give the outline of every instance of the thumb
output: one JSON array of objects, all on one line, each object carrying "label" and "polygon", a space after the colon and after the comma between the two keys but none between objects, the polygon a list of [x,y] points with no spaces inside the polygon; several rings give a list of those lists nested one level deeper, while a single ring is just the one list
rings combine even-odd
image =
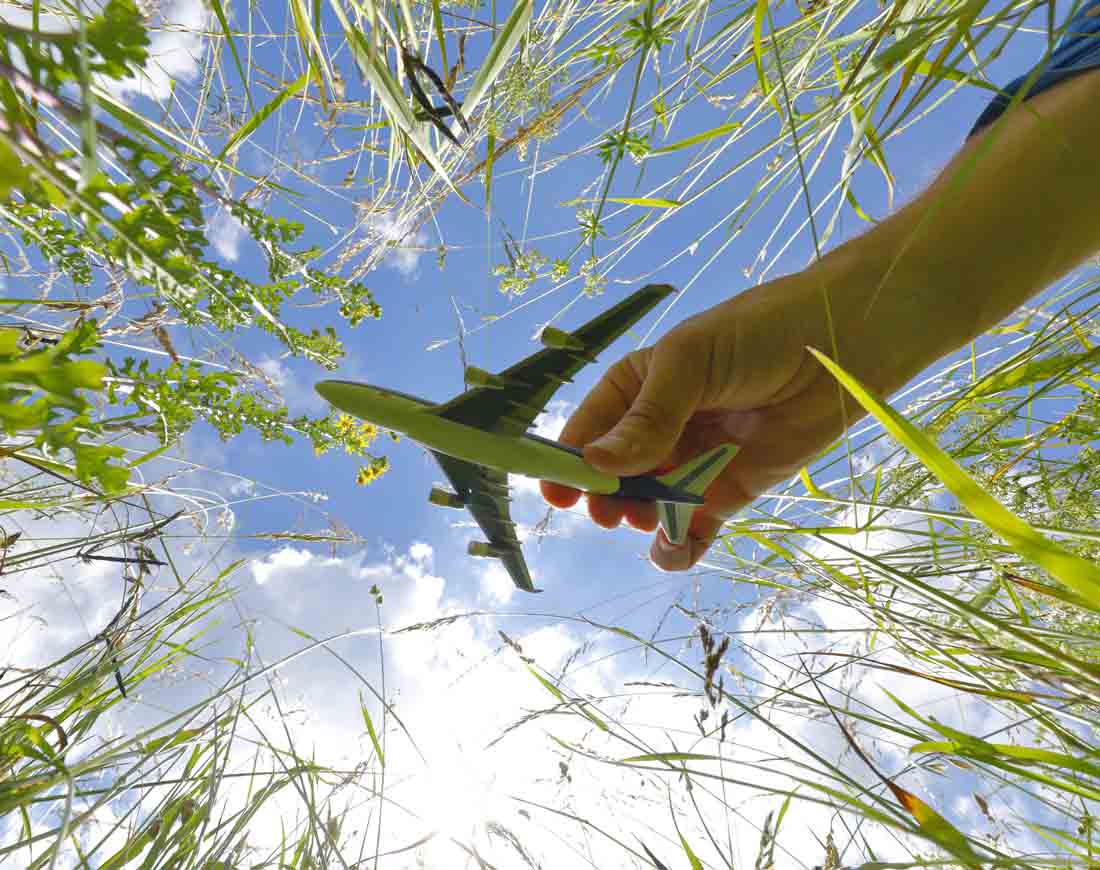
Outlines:
[{"label": "thumb", "polygon": [[658,346],[650,358],[644,381],[628,410],[608,432],[584,448],[585,461],[605,472],[624,475],[644,473],[660,465],[671,455],[688,421],[698,406],[701,390],[696,375],[697,369],[688,356],[671,353]]}]

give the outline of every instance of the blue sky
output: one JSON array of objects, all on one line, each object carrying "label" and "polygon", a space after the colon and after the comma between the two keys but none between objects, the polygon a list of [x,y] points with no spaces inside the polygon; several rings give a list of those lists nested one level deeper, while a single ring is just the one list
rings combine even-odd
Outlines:
[{"label": "blue sky", "polygon": [[[449,249],[444,270],[438,269],[433,249],[397,251],[365,279],[384,309],[383,320],[340,331],[349,355],[336,377],[366,380],[442,402],[462,390],[462,369],[457,341],[456,305],[469,332],[463,343],[469,363],[496,371],[539,349],[532,336],[547,321],[565,328],[578,325],[640,286],[629,277],[645,274],[692,242],[742,198],[758,175],[750,170],[710,194],[683,218],[671,220],[615,268],[603,296],[585,297],[576,282],[550,293],[547,281],[537,283],[522,297],[510,300],[497,291],[498,278],[489,274],[485,246],[488,233],[484,213],[451,199],[437,218]],[[323,487],[329,498],[324,508],[368,540],[397,543],[412,536],[429,541],[458,568],[468,531],[456,531],[451,525],[465,516],[430,506],[426,493],[443,475],[418,444],[375,442],[391,459],[393,470],[367,489],[354,486],[354,461],[335,452],[316,459],[305,444],[288,449],[246,437],[228,446],[233,469],[284,491]],[[528,556],[547,589],[536,603],[551,610],[585,609],[605,594],[609,580],[620,593],[650,582],[678,585],[693,581],[663,576],[644,561],[646,537],[626,528],[608,533],[554,516],[551,531],[571,530],[569,535],[548,535]],[[969,87],[952,96],[950,104],[888,142],[887,157],[897,180],[896,206],[921,190],[954,152],[985,104],[984,93]],[[772,203],[693,285],[656,329],[654,338],[685,317],[728,298],[760,279],[760,266],[749,279],[742,273],[757,257],[781,209]],[[595,155],[573,159],[538,175],[525,234],[532,245],[551,257],[569,251],[577,235],[543,239],[575,228],[574,208],[562,206],[599,172]],[[504,263],[498,220],[519,240],[523,234],[535,146],[522,163],[512,154],[498,164],[495,172],[491,264]],[[554,425],[579,402],[607,365],[637,345],[659,320],[659,308],[556,395]],[[592,111],[592,123],[576,119],[559,137],[538,147],[541,164],[591,140],[612,120],[606,107],[621,108],[621,101],[608,100]],[[325,373],[293,360],[280,360],[278,371],[289,379],[287,398],[292,411],[318,412],[324,406],[309,387]],[[684,287],[724,237],[721,233],[701,243],[698,250],[648,278]],[[240,512],[241,530],[268,530],[295,521],[297,507],[277,501]],[[992,66],[990,76],[1007,80],[1027,68],[1028,61],[1043,49],[1038,34],[1028,50],[1021,35]],[[862,167],[853,191],[874,216],[886,214],[885,188],[876,169]],[[651,181],[669,175],[656,160],[639,189],[634,188],[638,168],[624,161],[611,195],[649,194]],[[773,278],[804,266],[813,249],[805,231],[763,278]],[[721,120],[693,108],[667,138],[675,141]],[[588,589],[568,581],[578,566],[600,566],[605,576],[596,597],[587,599]],[[544,505],[534,496],[516,502],[516,519],[533,524],[544,516]],[[830,247],[865,228],[852,212],[846,209]],[[410,247],[434,248],[438,241],[430,224],[409,237]],[[837,177],[825,170],[811,189],[823,194]],[[805,216],[797,205],[786,227]],[[485,327],[484,315],[507,316]],[[474,185],[470,196],[477,201],[484,192]],[[338,163],[329,172],[338,178],[344,170]],[[610,249],[614,240],[601,240],[600,249]],[[657,195],[674,195],[677,188],[665,188]],[[242,249],[241,264],[247,266],[250,254]],[[785,208],[791,194],[777,198]],[[315,228],[312,238],[325,239]]]},{"label": "blue sky", "polygon": [[[233,512],[211,514],[240,536],[216,554],[216,564],[247,560],[235,577],[240,594],[210,652],[239,655],[241,622],[255,625],[258,655],[270,662],[303,646],[288,624],[317,637],[350,630],[357,633],[332,645],[381,688],[416,732],[432,761],[426,774],[408,747],[394,750],[394,766],[412,771],[407,802],[422,801],[421,820],[392,821],[394,842],[426,825],[463,828],[494,814],[523,826],[505,795],[515,791],[616,819],[625,832],[650,832],[664,855],[675,842],[663,800],[623,803],[632,786],[619,771],[561,753],[542,731],[580,740],[584,731],[574,720],[553,731],[540,720],[489,750],[484,747],[528,711],[551,700],[497,635],[503,630],[548,672],[557,672],[575,655],[565,686],[578,695],[622,692],[622,682],[667,680],[699,688],[680,671],[568,616],[674,638],[667,648],[696,663],[701,654],[685,647],[695,622],[671,606],[719,608],[732,631],[769,623],[750,592],[735,585],[716,558],[685,574],[664,574],[647,562],[648,537],[632,530],[600,531],[577,512],[555,512],[546,535],[524,545],[541,596],[514,591],[499,565],[465,556],[466,542],[481,537],[467,514],[430,506],[427,492],[444,477],[426,451],[410,441],[375,443],[391,460],[391,471],[367,488],[354,485],[356,461],[335,451],[318,458],[307,445],[266,444],[249,434],[223,445],[200,425],[181,446],[181,457],[206,467],[185,478],[224,499]],[[718,232],[659,272],[654,269],[692,243],[742,199],[763,170],[751,167],[678,214],[612,267],[604,294],[586,298],[575,281],[548,294],[545,280],[514,301],[500,294],[490,267],[504,261],[498,220],[550,258],[572,247],[575,207],[560,205],[579,196],[601,169],[593,153],[547,168],[547,163],[599,138],[621,111],[626,75],[613,93],[521,161],[513,153],[496,165],[492,225],[481,210],[450,200],[436,216],[449,249],[444,270],[436,266],[434,228],[427,224],[364,279],[385,311],[382,320],[339,331],[349,355],[335,377],[364,380],[443,402],[462,389],[455,306],[469,331],[463,342],[469,362],[492,372],[538,350],[531,336],[547,322],[569,330],[650,280],[691,287],[654,334],[756,282],[799,269],[813,252],[806,232],[762,276],[760,265],[745,276],[797,188],[786,188],[706,270],[699,269],[725,238]],[[320,650],[279,671],[287,709],[267,709],[263,725],[288,728],[327,759],[353,759],[369,752],[359,717],[356,680],[343,665]],[[923,188],[956,150],[986,101],[986,92],[966,87],[914,127],[884,145],[897,182],[895,207]],[[35,622],[21,623],[19,650],[41,654],[94,629],[106,607],[94,604],[112,578],[83,565],[64,580],[77,595],[60,603],[49,577],[40,578],[26,594],[55,629],[48,642]],[[654,745],[691,747],[699,701],[654,688],[613,710]],[[311,388],[326,372],[279,356],[272,344],[249,334],[239,348],[279,383],[292,412],[321,413],[325,407]],[[608,364],[638,344],[659,317],[658,310],[557,394],[539,431],[552,436]],[[174,79],[193,92],[201,65],[187,61],[210,47],[162,32],[155,46]],[[323,531],[330,516],[364,539],[364,546],[327,547],[251,539],[255,533]],[[1008,82],[1040,57],[1044,36],[1020,34],[987,70],[993,82]],[[637,167],[624,161],[610,195],[647,195],[688,158],[673,155],[655,160],[636,189]],[[995,728],[996,713],[945,702],[949,694],[909,680],[897,682],[945,716]],[[693,102],[667,137],[671,141],[751,113]],[[852,190],[872,215],[886,214],[885,189],[876,169],[862,167]],[[924,778],[921,782],[945,813],[976,822],[973,804],[955,806],[965,787]],[[379,658],[378,620],[387,629],[471,611],[486,611],[431,633],[386,637]],[[534,526],[548,511],[532,484],[518,483],[512,516],[522,527]],[[763,814],[774,802],[751,807],[736,822],[742,860],[751,861]],[[784,726],[840,756],[844,748],[834,729],[791,717]],[[141,722],[194,690],[175,685],[138,701],[129,714]],[[552,823],[531,821],[526,835],[549,858],[569,856]],[[839,628],[855,617],[825,602],[792,605],[792,613]],[[762,724],[749,722],[736,731],[744,753],[782,751]],[[842,132],[811,191],[817,202],[835,180],[848,130]],[[348,223],[353,210],[310,189],[308,202],[327,222]],[[791,833],[791,867],[821,859],[821,846],[803,833]],[[831,825],[828,812],[814,807],[789,824],[823,832]],[[804,648],[787,638],[761,639],[758,651],[779,656]],[[202,11],[190,0],[177,0],[166,15],[192,25]],[[317,129],[303,124],[293,142],[305,157],[318,150]],[[263,266],[247,240],[235,252],[235,265],[248,273]],[[242,166],[256,172],[271,159],[248,144],[241,149]],[[849,209],[828,248],[864,228]],[[329,246],[334,238],[319,223],[306,220],[305,241]],[[328,323],[328,310],[296,312],[296,326]],[[198,568],[215,543],[198,544],[180,559]],[[427,856],[428,866],[446,866],[455,857],[442,846]],[[797,203],[778,237],[784,241],[805,213]],[[325,183],[337,183],[348,167],[339,162],[323,168]],[[750,149],[738,144],[717,164],[726,169]],[[222,251],[233,255],[232,230],[221,221]],[[869,682],[855,693],[870,705],[881,700]],[[378,615],[368,588],[376,583],[387,598]],[[884,748],[879,760],[901,766],[905,754]],[[743,94],[751,66],[727,90]],[[539,166],[529,212],[529,178],[537,158]],[[562,760],[574,767],[575,782],[559,775]],[[149,92],[162,97],[167,78],[156,78]],[[276,199],[270,208],[293,217],[293,208]],[[469,805],[469,818],[455,818],[455,807]],[[620,230],[638,210],[610,223]],[[508,315],[483,329],[485,315]],[[615,247],[612,239],[598,242],[601,253]],[[676,185],[651,195],[677,196]],[[773,241],[765,263],[781,248]]]}]

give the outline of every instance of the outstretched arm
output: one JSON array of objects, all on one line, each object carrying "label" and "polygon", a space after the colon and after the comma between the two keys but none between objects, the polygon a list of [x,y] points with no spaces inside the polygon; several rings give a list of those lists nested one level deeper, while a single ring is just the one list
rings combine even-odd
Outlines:
[{"label": "outstretched arm", "polygon": [[[836,248],[804,271],[750,289],[678,325],[653,346],[633,352],[612,366],[567,422],[560,439],[583,449],[588,463],[615,474],[632,474],[679,463],[712,445],[734,440],[742,451],[707,492],[707,504],[695,513],[687,543],[676,549],[658,531],[650,555],[657,567],[683,571],[703,556],[725,519],[771,486],[792,476],[863,413],[851,402],[842,407],[836,384],[805,350],[807,345],[823,350],[881,394],[893,393],[928,365],[986,331],[1030,297],[1100,250],[1100,158],[1100,69],[1079,74],[1027,100],[969,139],[925,192],[864,234]],[[636,527],[652,532],[657,522],[653,505],[593,495],[587,499],[591,518],[600,525],[613,528],[625,518]],[[569,507],[580,498],[578,491],[543,482],[543,495],[553,506]]]}]

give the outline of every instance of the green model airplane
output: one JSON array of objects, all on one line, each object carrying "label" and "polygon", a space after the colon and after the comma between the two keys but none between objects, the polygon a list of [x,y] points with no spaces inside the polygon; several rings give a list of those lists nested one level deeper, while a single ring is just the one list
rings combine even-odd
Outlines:
[{"label": "green model airplane", "polygon": [[500,559],[518,588],[536,593],[509,512],[508,472],[564,484],[584,491],[657,502],[659,523],[672,543],[683,543],[694,507],[703,503],[702,493],[736,454],[736,445],[721,445],[665,475],[620,477],[599,471],[585,463],[580,450],[527,432],[556,390],[675,289],[668,285],[648,285],[571,333],[547,326],[540,335],[545,348],[497,375],[471,366],[465,370],[466,384],[475,387],[440,405],[392,390],[350,381],[328,380],[317,383],[316,390],[337,409],[412,438],[433,452],[454,490],[431,489],[430,502],[441,506],[468,509],[489,540],[469,544],[469,555]]}]

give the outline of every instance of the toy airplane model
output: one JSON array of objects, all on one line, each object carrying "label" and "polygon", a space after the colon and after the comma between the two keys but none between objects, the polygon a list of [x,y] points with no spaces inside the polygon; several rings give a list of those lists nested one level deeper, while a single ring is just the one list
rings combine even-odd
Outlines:
[{"label": "toy airplane model", "polygon": [[702,494],[738,451],[734,444],[721,445],[666,474],[620,477],[598,471],[585,463],[580,450],[527,432],[556,390],[675,289],[667,285],[648,285],[571,333],[547,326],[540,335],[545,348],[497,375],[471,366],[465,370],[465,382],[473,388],[439,405],[397,391],[355,382],[335,380],[320,381],[315,388],[332,405],[345,412],[407,436],[430,449],[453,487],[453,491],[432,488],[429,501],[439,506],[468,509],[489,541],[469,543],[469,555],[500,559],[518,588],[536,593],[509,512],[508,472],[555,482],[585,491],[657,502],[659,522],[671,542],[684,542],[694,507],[703,503]]}]

